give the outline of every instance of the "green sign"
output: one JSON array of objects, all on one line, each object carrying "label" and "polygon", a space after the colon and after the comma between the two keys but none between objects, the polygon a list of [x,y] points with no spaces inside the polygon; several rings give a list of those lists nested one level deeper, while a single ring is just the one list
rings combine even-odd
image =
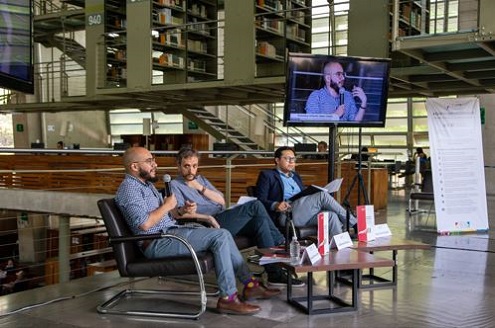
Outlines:
[{"label": "green sign", "polygon": [[23,124],[16,124],[16,131],[19,132],[23,132],[24,130]]},{"label": "green sign", "polygon": [[188,129],[191,130],[196,130],[198,129],[198,125],[197,123],[192,121],[188,121]]},{"label": "green sign", "polygon": [[480,112],[481,124],[484,125],[485,123],[485,108],[483,107],[480,108]]}]

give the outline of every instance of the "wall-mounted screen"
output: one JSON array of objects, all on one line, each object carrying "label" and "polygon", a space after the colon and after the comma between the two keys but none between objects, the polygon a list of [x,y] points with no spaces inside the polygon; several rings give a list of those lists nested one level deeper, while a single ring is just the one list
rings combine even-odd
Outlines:
[{"label": "wall-mounted screen", "polygon": [[27,93],[34,93],[33,74],[32,26],[32,7],[31,0],[0,0],[0,87],[2,88],[15,90]]},{"label": "wall-mounted screen", "polygon": [[284,125],[301,126],[326,126],[383,127],[385,123],[387,103],[390,60],[381,58],[347,57],[290,53],[288,59],[284,116]]}]

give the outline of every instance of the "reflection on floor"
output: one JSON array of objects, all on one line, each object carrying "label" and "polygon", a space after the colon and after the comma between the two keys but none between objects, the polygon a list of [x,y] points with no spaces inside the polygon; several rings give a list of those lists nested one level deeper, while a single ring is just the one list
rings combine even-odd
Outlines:
[{"label": "reflection on floor", "polygon": [[[493,233],[445,236],[439,236],[435,233],[409,229],[414,225],[406,211],[407,198],[402,191],[395,191],[390,195],[388,209],[376,215],[385,216],[394,235],[400,237],[429,243],[434,246],[431,250],[401,251],[398,255],[398,287],[389,289],[359,291],[359,308],[357,312],[307,316],[287,304],[284,293],[277,299],[258,301],[264,310],[255,316],[243,316],[221,315],[214,312],[216,298],[208,298],[208,311],[198,321],[182,320],[169,320],[111,315],[101,315],[96,312],[96,306],[127,286],[128,280],[120,278],[116,272],[107,273],[70,282],[0,297],[0,325],[6,327],[160,327],[165,324],[170,327],[320,327],[494,327],[495,321],[493,306],[495,302],[495,247]],[[193,288],[186,284],[174,282],[164,283],[156,279],[145,279],[135,284],[155,288],[174,285],[183,288]],[[326,281],[324,275],[315,275],[317,288],[325,289]],[[337,287],[337,293],[342,297],[350,297],[350,290],[346,287]],[[15,312],[15,310],[42,303],[46,304]],[[391,274],[391,269],[383,269],[380,273]],[[188,300],[184,300],[182,307],[189,306]],[[155,302],[148,306],[157,306]],[[491,227],[495,222],[490,222]]]}]

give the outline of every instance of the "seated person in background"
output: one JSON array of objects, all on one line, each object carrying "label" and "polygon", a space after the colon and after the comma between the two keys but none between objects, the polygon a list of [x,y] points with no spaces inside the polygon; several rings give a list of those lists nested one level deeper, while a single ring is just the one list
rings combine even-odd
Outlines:
[{"label": "seated person in background", "polygon": [[[197,218],[205,221],[216,228],[220,227],[229,231],[233,236],[244,235],[254,239],[258,247],[267,248],[283,244],[286,240],[274,224],[262,203],[256,200],[228,209],[225,208],[225,199],[222,193],[213,186],[207,178],[198,174],[199,162],[199,155],[196,150],[188,148],[182,148],[177,155],[178,176],[171,183],[172,192],[176,197],[179,208],[189,202],[193,203],[196,207],[196,212],[193,214],[181,212],[179,218]],[[287,282],[287,273],[275,264],[264,266],[268,276],[268,283],[272,285],[285,286]],[[294,278],[291,285],[303,287],[305,283]]]},{"label": "seated person in background", "polygon": [[[306,113],[311,114],[332,114],[332,120],[339,121],[362,121],[366,110],[367,102],[367,97],[362,88],[355,85],[352,87],[351,91],[347,91],[344,86],[346,75],[342,66],[339,62],[331,61],[324,64],[322,77],[324,82],[324,87],[314,91],[310,94],[306,103]],[[354,97],[359,98],[361,104],[357,105]]]},{"label": "seated person in background", "polygon": [[29,268],[23,268],[21,269],[15,269],[9,274],[8,279],[5,279],[1,286],[1,295],[27,290],[29,287],[30,280],[29,275]]},{"label": "seated person in background", "polygon": [[[261,311],[259,306],[243,302],[237,293],[236,276],[244,285],[242,299],[259,298],[269,298],[281,293],[279,289],[267,289],[251,274],[231,235],[227,230],[202,227],[179,226],[174,218],[179,212],[186,213],[194,213],[196,206],[188,203],[178,210],[176,198],[172,195],[164,199],[152,183],[157,181],[156,173],[157,165],[154,158],[147,149],[140,147],[131,147],[126,150],[123,157],[126,175],[118,189],[116,196],[116,202],[132,232],[136,235],[162,232],[183,237],[190,243],[196,252],[207,251],[213,253],[220,297],[217,303],[217,310],[222,313],[241,314],[253,314]],[[157,258],[190,254],[179,241],[165,238],[156,240],[140,245],[146,258]]]},{"label": "seated person in background", "polygon": [[[327,211],[330,213],[329,218],[329,232],[330,238],[343,232],[343,226],[346,222],[346,211],[328,192],[320,192],[300,198],[293,202],[287,200],[304,189],[304,186],[301,177],[295,170],[296,155],[292,148],[286,146],[278,148],[275,152],[275,168],[261,171],[258,177],[257,184],[257,197],[263,204],[274,220],[279,220],[279,226],[285,226],[285,212],[291,207],[293,221],[296,227],[313,226],[317,226],[317,214],[322,211]],[[350,226],[354,228],[354,232],[358,233],[356,227],[357,220],[352,214],[350,217]]]},{"label": "seated person in background", "polygon": [[328,146],[327,142],[323,141],[319,141],[317,146],[317,150],[319,154],[316,155],[316,159],[328,159],[328,149],[327,151]]}]

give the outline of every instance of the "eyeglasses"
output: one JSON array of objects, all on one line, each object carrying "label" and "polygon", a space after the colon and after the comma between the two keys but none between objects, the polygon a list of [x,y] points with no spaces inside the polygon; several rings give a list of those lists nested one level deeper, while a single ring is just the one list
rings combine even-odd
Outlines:
[{"label": "eyeglasses", "polygon": [[143,162],[148,164],[151,165],[154,163],[156,164],[156,159],[155,157],[151,157],[141,161],[136,161],[133,163],[141,163]]},{"label": "eyeglasses", "polygon": [[288,162],[291,163],[296,162],[296,157],[284,156],[282,157],[280,158],[282,158]]},{"label": "eyeglasses", "polygon": [[344,72],[336,72],[331,75],[333,75],[337,77],[342,78],[342,77],[344,78],[346,77],[346,73]]}]

